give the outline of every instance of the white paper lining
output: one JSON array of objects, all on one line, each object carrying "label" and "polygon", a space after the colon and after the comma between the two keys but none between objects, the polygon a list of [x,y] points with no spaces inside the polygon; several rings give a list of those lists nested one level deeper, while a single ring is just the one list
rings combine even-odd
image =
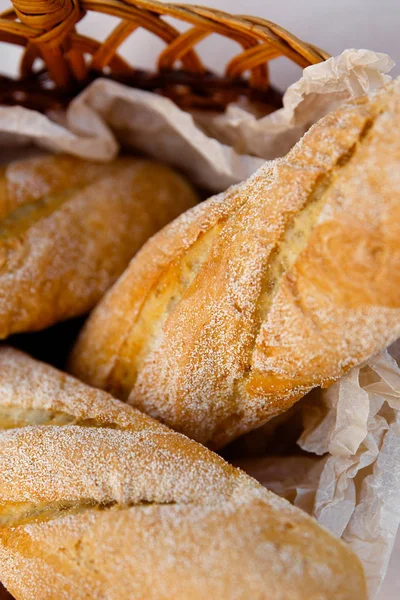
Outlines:
[{"label": "white paper lining", "polygon": [[[385,350],[360,367],[354,368],[345,376],[326,390],[319,390],[303,402],[300,411],[295,417],[303,419],[304,429],[297,444],[311,455],[306,456],[268,457],[239,461],[239,465],[269,488],[288,499],[314,517],[335,535],[345,540],[360,557],[365,569],[370,597],[375,598],[385,574],[400,520],[400,369],[389,352]],[[397,350],[393,346],[392,355]]]},{"label": "white paper lining", "polygon": [[259,119],[240,105],[231,105],[223,115],[203,114],[203,129],[199,125],[200,120],[181,110],[169,99],[145,91],[135,90],[123,85],[103,79],[96,80],[70,104],[66,115],[52,115],[58,122],[29,109],[0,107],[0,131],[28,136],[41,146],[54,150],[68,152],[77,156],[98,161],[112,160],[118,152],[119,143],[172,164],[185,171],[194,182],[214,192],[222,191],[232,184],[244,180],[258,169],[264,161],[285,154],[311,124],[344,101],[378,88],[390,79],[386,74],[395,63],[386,55],[366,50],[345,50],[341,55],[305,69],[300,80],[288,88],[283,99],[283,108]]}]

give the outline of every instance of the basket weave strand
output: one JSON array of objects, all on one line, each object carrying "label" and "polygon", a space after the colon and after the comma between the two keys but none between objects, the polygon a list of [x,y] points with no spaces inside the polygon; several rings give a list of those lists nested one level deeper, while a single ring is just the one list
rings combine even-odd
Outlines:
[{"label": "basket weave strand", "polygon": [[[44,61],[49,78],[61,92],[57,98],[69,98],[97,75],[102,73],[124,82],[161,92],[187,107],[198,106],[221,109],[237,95],[246,94],[268,102],[269,86],[268,61],[283,55],[303,68],[323,60],[330,56],[320,49],[299,39],[281,27],[265,19],[243,15],[232,15],[220,10],[195,5],[177,4],[152,0],[12,0],[13,8],[0,15],[0,41],[17,44],[24,47],[20,68],[21,86],[35,79],[42,92],[49,97],[53,92],[43,90],[43,75],[38,76],[35,70],[36,59],[41,57]],[[157,60],[158,73],[146,76],[118,55],[119,46],[141,27],[162,39],[166,45]],[[217,34],[237,42],[241,49],[228,63],[223,77],[213,75],[211,69],[205,66],[195,50],[196,45],[211,34]],[[86,13],[98,12],[117,17],[120,21],[103,42],[82,35],[76,31],[76,25]],[[169,17],[187,23],[190,27],[182,33],[163,17]],[[0,85],[0,102],[6,95]],[[249,73],[249,79],[244,78],[245,73]],[[86,55],[92,56],[88,62]]]},{"label": "basket weave strand", "polygon": [[80,12],[78,0],[13,0],[14,9],[18,17],[25,23],[35,29],[48,31],[61,25],[64,29],[69,27],[72,19],[75,23],[80,17]]}]

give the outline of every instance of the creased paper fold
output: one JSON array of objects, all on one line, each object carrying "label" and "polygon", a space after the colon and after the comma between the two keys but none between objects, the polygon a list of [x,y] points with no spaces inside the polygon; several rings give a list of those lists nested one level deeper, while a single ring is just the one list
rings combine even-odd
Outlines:
[{"label": "creased paper fold", "polygon": [[258,169],[264,161],[285,154],[312,123],[341,103],[378,88],[391,78],[385,74],[393,67],[393,62],[387,55],[365,50],[346,50],[339,56],[305,69],[299,81],[288,88],[283,99],[283,108],[259,119],[239,104],[230,106],[224,114],[192,115],[179,109],[170,99],[103,79],[96,80],[71,103],[66,114],[53,114],[53,119],[27,109],[0,107],[0,132],[27,136],[43,147],[98,161],[110,161],[117,155],[120,144],[168,162],[186,172],[194,182],[214,192],[222,191],[232,184],[244,180]]},{"label": "creased paper fold", "polygon": [[392,355],[397,351],[393,346],[390,354],[386,349],[360,367],[354,368],[340,380],[326,390],[314,391],[309,400],[305,399],[296,418],[302,417],[304,429],[298,441],[299,446],[310,454],[288,457],[269,457],[239,461],[239,465],[262,482],[266,486],[309,513],[334,534],[347,542],[362,560],[366,573],[370,597],[374,598],[385,575],[400,519],[400,370]]}]

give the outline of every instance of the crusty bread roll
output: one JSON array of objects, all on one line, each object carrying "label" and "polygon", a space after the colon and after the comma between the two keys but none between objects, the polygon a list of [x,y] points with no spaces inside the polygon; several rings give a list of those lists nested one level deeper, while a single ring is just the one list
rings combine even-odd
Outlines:
[{"label": "crusty bread roll", "polygon": [[366,598],[364,575],[359,561],[342,542],[336,539],[305,514],[271,492],[212,452],[124,404],[12,349],[2,348],[0,352],[0,506],[0,578],[17,600],[83,599],[212,600],[311,600],[361,600]]},{"label": "crusty bread roll", "polygon": [[400,336],[400,79],[369,98],[365,97],[340,108],[317,122],[285,158],[269,163],[248,180],[186,213],[148,242],[90,317],[72,356],[71,369],[78,377],[119,397],[185,434],[215,449],[286,410],[315,385],[327,385]]},{"label": "crusty bread roll", "polygon": [[0,339],[12,333],[43,328],[56,322],[89,311],[122,272],[134,254],[149,237],[183,211],[195,204],[196,197],[192,189],[178,174],[155,162],[130,158],[121,158],[110,164],[94,164],[63,155],[34,158],[11,164],[0,170]]}]

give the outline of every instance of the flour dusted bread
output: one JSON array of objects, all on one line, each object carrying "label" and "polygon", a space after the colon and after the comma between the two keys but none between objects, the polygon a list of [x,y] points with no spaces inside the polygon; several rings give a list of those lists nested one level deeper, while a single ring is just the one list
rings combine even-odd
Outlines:
[{"label": "flour dusted bread", "polygon": [[0,578],[17,600],[90,599],[202,600],[206,598],[217,600],[278,600],[282,599],[362,600],[366,598],[364,577],[359,561],[344,544],[333,537],[313,520],[210,451],[113,398],[15,350],[2,348],[0,356]]},{"label": "flour dusted bread", "polygon": [[168,168],[152,161],[129,158],[121,158],[109,164],[94,164],[63,155],[53,156],[49,155],[30,159],[11,164],[0,170],[0,338],[5,338],[12,333],[40,329],[61,320],[89,311],[122,272],[132,257],[149,237],[183,211],[195,204],[196,198],[192,189],[180,176]]},{"label": "flour dusted bread", "polygon": [[146,244],[89,319],[72,356],[71,369],[78,377],[110,392],[191,437],[217,448],[285,411],[315,385],[327,385],[400,336],[400,83],[399,79],[373,95],[343,106],[316,123],[286,157],[267,164],[246,182],[185,213]]}]

